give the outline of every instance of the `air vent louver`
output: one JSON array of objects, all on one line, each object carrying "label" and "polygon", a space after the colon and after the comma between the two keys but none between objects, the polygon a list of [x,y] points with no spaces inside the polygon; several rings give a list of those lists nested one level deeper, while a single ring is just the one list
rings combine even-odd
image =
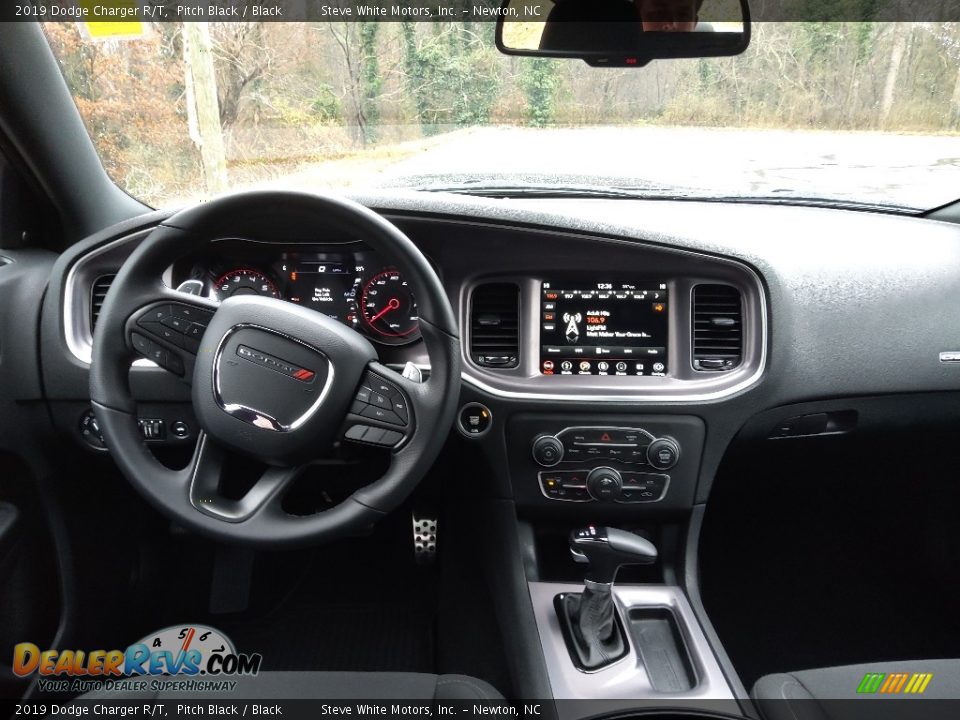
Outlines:
[{"label": "air vent louver", "polygon": [[472,296],[470,322],[470,352],[472,360],[479,365],[492,368],[513,368],[519,365],[519,287],[511,283],[491,283],[478,286],[474,289]]},{"label": "air vent louver", "polygon": [[114,274],[98,276],[92,286],[91,292],[90,313],[90,321],[91,333],[93,332],[105,298],[116,275]]},{"label": "air vent louver", "polygon": [[694,287],[692,316],[693,328],[693,368],[700,371],[729,371],[741,365],[743,350],[743,337],[741,295],[735,287],[724,285],[705,284]]}]

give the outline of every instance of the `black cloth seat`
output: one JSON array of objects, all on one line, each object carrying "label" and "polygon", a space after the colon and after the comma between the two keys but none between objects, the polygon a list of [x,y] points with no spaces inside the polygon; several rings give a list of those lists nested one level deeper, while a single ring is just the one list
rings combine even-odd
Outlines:
[{"label": "black cloth seat", "polygon": [[[253,677],[223,678],[237,681],[236,690],[221,693],[205,692],[192,695],[199,702],[205,699],[217,700],[244,699],[256,700],[277,699],[400,700],[445,701],[502,701],[503,697],[487,682],[467,676],[393,672],[265,672]],[[81,695],[77,700],[160,700],[191,697],[183,692],[131,691],[116,692],[98,691]]]},{"label": "black cloth seat", "polygon": [[[765,720],[834,720],[894,718],[917,718],[940,717],[942,713],[951,713],[954,718],[960,706],[957,702],[939,703],[927,701],[960,700],[960,659],[911,660],[852,665],[773,674],[762,677],[755,684],[751,694]],[[926,673],[932,675],[921,693],[907,692],[912,675]],[[899,692],[879,692],[885,680],[894,673],[905,673],[908,677],[902,682],[890,683],[899,688]],[[872,683],[871,692],[857,692],[867,674],[883,674],[883,679]]]}]

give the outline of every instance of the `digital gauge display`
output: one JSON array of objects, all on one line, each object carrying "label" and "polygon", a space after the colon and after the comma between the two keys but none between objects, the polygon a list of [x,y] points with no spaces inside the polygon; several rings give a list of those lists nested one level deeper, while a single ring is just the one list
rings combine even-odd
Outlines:
[{"label": "digital gauge display", "polygon": [[310,259],[288,258],[281,263],[280,271],[288,281],[286,299],[291,302],[305,306],[351,326],[355,325],[357,320],[356,301],[363,268],[351,262],[335,261],[320,258]]}]

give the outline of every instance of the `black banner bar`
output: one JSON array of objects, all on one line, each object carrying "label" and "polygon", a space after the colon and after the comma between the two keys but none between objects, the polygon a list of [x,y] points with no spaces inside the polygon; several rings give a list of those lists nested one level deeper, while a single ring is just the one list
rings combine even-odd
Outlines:
[{"label": "black banner bar", "polygon": [[[512,21],[534,22],[544,21],[552,5],[544,0],[529,0],[505,10],[499,0],[7,0],[0,4],[0,21],[167,22],[330,22],[492,22],[505,15]],[[749,3],[753,22],[784,22],[805,21],[828,22],[960,22],[960,0],[756,0]],[[709,20],[716,22],[736,22],[741,20],[738,3],[718,3]]]}]

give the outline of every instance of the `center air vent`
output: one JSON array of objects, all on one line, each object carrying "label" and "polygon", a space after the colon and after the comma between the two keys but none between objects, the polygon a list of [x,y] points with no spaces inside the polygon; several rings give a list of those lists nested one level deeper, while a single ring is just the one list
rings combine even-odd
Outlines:
[{"label": "center air vent", "polygon": [[470,356],[476,364],[492,368],[513,368],[519,365],[519,288],[515,283],[490,283],[477,286],[472,293],[470,319]]},{"label": "center air vent", "polygon": [[695,286],[693,293],[692,313],[693,331],[693,368],[700,371],[727,371],[738,367],[742,363],[743,340],[741,295],[733,286],[714,284],[704,284]]},{"label": "center air vent", "polygon": [[91,292],[90,313],[90,326],[92,334],[99,316],[104,300],[116,275],[114,273],[97,277],[92,286]]}]

